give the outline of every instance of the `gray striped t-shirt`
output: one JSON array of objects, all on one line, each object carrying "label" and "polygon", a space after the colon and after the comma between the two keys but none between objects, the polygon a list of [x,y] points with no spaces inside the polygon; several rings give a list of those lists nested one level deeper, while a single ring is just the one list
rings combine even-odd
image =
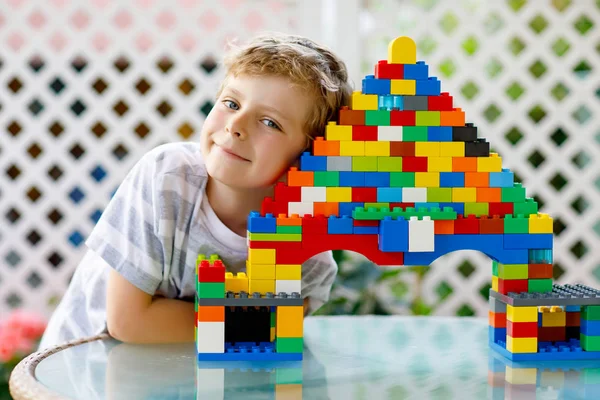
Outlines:
[{"label": "gray striped t-shirt", "polygon": [[[162,145],[147,153],[132,169],[117,190],[86,242],[88,250],[77,267],[69,287],[51,318],[40,345],[40,349],[75,339],[106,332],[106,284],[109,268],[113,268],[134,285],[148,294],[193,301],[195,290],[195,263],[198,254],[219,254],[230,272],[244,271],[247,257],[247,240],[228,229],[215,214],[205,196],[207,173],[198,144],[182,142]],[[337,272],[337,266],[330,251],[315,256],[302,265],[302,297],[310,297],[310,312],[314,311],[328,300],[330,290]]]}]

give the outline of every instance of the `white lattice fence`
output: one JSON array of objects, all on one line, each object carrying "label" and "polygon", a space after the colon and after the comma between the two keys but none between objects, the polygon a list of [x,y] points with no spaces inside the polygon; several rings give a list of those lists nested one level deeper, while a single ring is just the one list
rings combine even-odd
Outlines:
[{"label": "white lattice fence", "polygon": [[307,13],[305,4],[293,1],[228,0],[219,2],[181,1],[29,1],[10,0],[0,3],[0,295],[0,316],[12,307],[21,306],[49,313],[48,299],[61,297],[84,250],[84,241],[116,188],[132,165],[147,151],[160,143],[181,140],[196,140],[202,123],[211,106],[222,72],[218,63],[227,40],[236,37],[244,39],[263,30],[300,33],[319,19],[297,19]]},{"label": "white lattice fence", "polygon": [[[502,156],[504,165],[514,171],[527,189],[527,195],[536,199],[541,205],[541,210],[555,217],[555,276],[562,282],[583,282],[596,286],[600,278],[600,147],[600,81],[598,71],[600,67],[600,2],[594,0],[502,1],[373,0],[364,2],[361,18],[363,29],[361,33],[363,58],[362,75],[372,73],[373,64],[385,56],[389,40],[401,34],[413,37],[418,43],[418,59],[426,61],[433,75],[442,79],[442,90],[453,94],[455,104],[465,110],[468,120],[478,126],[480,136],[488,138],[493,149]],[[487,310],[487,289],[491,278],[491,263],[479,253],[459,252],[439,259],[433,264],[424,281],[424,300],[433,303],[444,299],[435,310],[437,314],[485,314]]]}]

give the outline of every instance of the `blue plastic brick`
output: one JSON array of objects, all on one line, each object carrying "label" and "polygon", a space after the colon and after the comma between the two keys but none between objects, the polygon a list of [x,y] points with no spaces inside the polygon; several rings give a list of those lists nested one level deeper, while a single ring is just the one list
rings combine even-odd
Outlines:
[{"label": "blue plastic brick", "polygon": [[396,110],[404,110],[404,97],[402,96],[393,95],[393,109]]},{"label": "blue plastic brick", "polygon": [[247,228],[249,232],[254,233],[277,233],[276,218],[274,218],[273,214],[267,214],[263,217],[257,212],[251,212],[247,218]]},{"label": "blue plastic brick", "polygon": [[600,321],[592,320],[585,320],[582,315],[582,317],[580,321],[581,334],[583,334],[587,336],[600,336]]},{"label": "blue plastic brick", "polygon": [[437,142],[448,142],[452,141],[452,126],[428,126],[428,141]]},{"label": "blue plastic brick", "polygon": [[386,217],[380,222],[379,250],[385,252],[404,252],[408,251],[408,221],[400,216],[397,220],[390,217]]},{"label": "blue plastic brick", "polygon": [[377,187],[377,202],[402,202],[402,189],[404,188],[398,187]]},{"label": "blue plastic brick", "polygon": [[465,172],[440,172],[440,187],[445,188],[464,187],[465,181]]},{"label": "blue plastic brick", "polygon": [[493,340],[493,342],[503,341],[504,342],[506,341],[507,329],[508,328],[496,328],[492,326],[488,327],[489,336],[490,340]]},{"label": "blue plastic brick", "polygon": [[416,95],[439,96],[441,91],[441,82],[435,77],[428,77],[430,78],[416,80]]},{"label": "blue plastic brick", "polygon": [[377,79],[372,75],[366,75],[362,82],[362,94],[369,94],[386,95],[390,94],[391,88],[391,79]]},{"label": "blue plastic brick", "polygon": [[358,235],[363,234],[379,234],[379,227],[377,226],[354,226],[353,229],[353,233]]},{"label": "blue plastic brick", "polygon": [[441,256],[454,251],[463,250],[474,250],[479,251],[487,255],[494,260],[504,264],[528,264],[528,251],[520,249],[514,250],[503,248],[503,234],[488,234],[484,235],[474,234],[462,234],[460,235],[435,235],[434,240],[434,252],[429,252],[413,253],[407,252],[404,256],[404,265],[428,265]]},{"label": "blue plastic brick", "polygon": [[229,342],[225,342],[225,353],[198,353],[198,361],[290,361],[301,360],[303,353],[276,353],[274,344],[270,342],[257,343],[251,342],[241,342],[233,344]]},{"label": "blue plastic brick", "polygon": [[552,248],[553,244],[553,234],[504,234],[504,249],[548,249]]},{"label": "blue plastic brick", "polygon": [[378,109],[381,110],[385,110],[389,111],[393,110],[393,96],[391,95],[383,95],[385,96],[380,95],[378,98]]},{"label": "blue plastic brick", "polygon": [[453,209],[456,213],[460,215],[464,215],[464,203],[446,203],[440,202],[440,208],[442,209],[445,207],[449,207]]},{"label": "blue plastic brick", "polygon": [[502,172],[489,172],[489,187],[513,187],[514,181],[514,173],[507,169],[502,169]]},{"label": "blue plastic brick", "polygon": [[428,69],[428,65],[423,61],[417,61],[417,64],[404,64],[403,68],[404,70],[404,80],[427,80],[429,72]]},{"label": "blue plastic brick", "polygon": [[353,219],[346,215],[339,218],[331,215],[328,219],[328,234],[353,234]]},{"label": "blue plastic brick", "polygon": [[365,172],[365,187],[390,187],[390,172]]},{"label": "blue plastic brick", "polygon": [[569,305],[565,307],[565,311],[568,312],[580,312],[581,310],[581,306],[573,305]]},{"label": "blue plastic brick", "polygon": [[339,187],[365,187],[365,172],[360,172],[341,171],[339,174]]},{"label": "blue plastic brick", "polygon": [[507,350],[505,342],[494,343],[490,340],[489,342],[490,348],[509,360],[516,361],[558,361],[581,360],[600,360],[600,352],[587,352],[582,350],[579,344],[579,340],[572,339],[568,346],[563,346],[562,350],[555,346],[548,346],[544,348],[540,347],[540,352],[536,353],[512,353]]},{"label": "blue plastic brick", "polygon": [[327,171],[327,156],[313,156],[308,152],[304,152],[300,158],[300,170],[305,171]]},{"label": "blue plastic brick", "polygon": [[363,207],[364,209],[365,203],[363,202],[340,202],[339,205],[339,215],[342,216],[346,215],[347,216],[352,216],[352,213],[354,209],[358,207]]},{"label": "blue plastic brick", "polygon": [[529,263],[544,264],[553,264],[553,254],[552,250],[548,249],[529,249]]}]

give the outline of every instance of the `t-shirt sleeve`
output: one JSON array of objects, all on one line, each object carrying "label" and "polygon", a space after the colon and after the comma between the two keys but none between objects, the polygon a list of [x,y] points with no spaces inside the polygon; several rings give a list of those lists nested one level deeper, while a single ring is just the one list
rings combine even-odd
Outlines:
[{"label": "t-shirt sleeve", "polygon": [[142,157],[128,174],[116,191],[86,242],[87,246],[136,287],[153,296],[162,281],[164,268],[168,252],[158,233],[161,207],[159,195],[162,179],[157,167],[157,152],[151,151]]},{"label": "t-shirt sleeve", "polygon": [[316,255],[305,262],[302,266],[302,297],[310,297],[309,308],[309,313],[313,313],[329,300],[330,292],[338,271],[338,267],[331,251],[327,251]]}]

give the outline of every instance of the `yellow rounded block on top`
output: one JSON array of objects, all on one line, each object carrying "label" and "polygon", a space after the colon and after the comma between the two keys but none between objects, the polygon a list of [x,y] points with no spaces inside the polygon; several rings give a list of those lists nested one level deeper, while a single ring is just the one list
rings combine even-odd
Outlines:
[{"label": "yellow rounded block on top", "polygon": [[405,36],[401,36],[391,41],[388,46],[388,63],[392,64],[416,64],[416,45],[413,39],[409,37]]}]

